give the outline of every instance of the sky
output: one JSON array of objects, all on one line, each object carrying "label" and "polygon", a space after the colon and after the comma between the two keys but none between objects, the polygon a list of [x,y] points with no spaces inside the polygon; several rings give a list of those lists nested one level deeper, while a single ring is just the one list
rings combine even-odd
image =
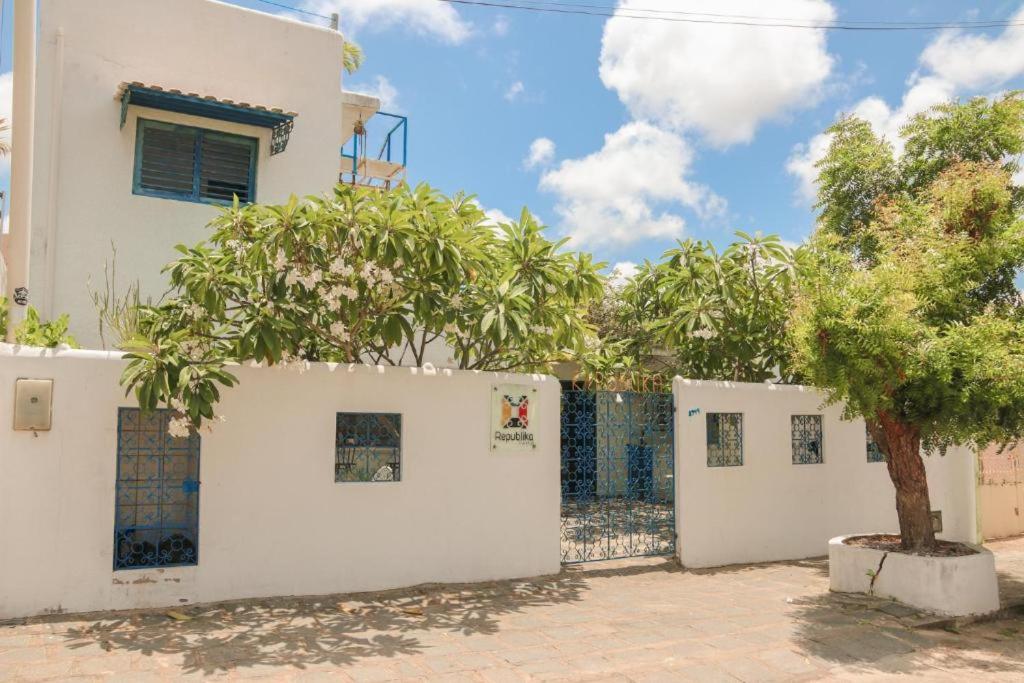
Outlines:
[{"label": "sky", "polygon": [[[813,231],[814,163],[829,144],[823,132],[841,113],[857,113],[894,142],[908,117],[951,97],[990,96],[1024,85],[1024,25],[997,29],[877,32],[731,26],[542,13],[423,0],[274,0],[319,15],[340,14],[342,31],[365,50],[364,67],[344,80],[344,89],[380,95],[386,110],[409,116],[408,180],[426,182],[447,193],[471,192],[494,218],[517,217],[524,206],[548,226],[551,237],[569,237],[572,247],[593,252],[600,261],[626,265],[657,258],[679,238],[694,237],[725,246],[736,230],[772,232],[795,244]],[[621,7],[841,22],[874,21],[943,22],[1024,19],[1024,1],[862,0],[848,2],[813,0],[621,0]],[[0,116],[10,109],[11,1],[6,1],[0,50]],[[260,0],[231,0],[236,4],[276,14],[288,11]],[[615,0],[571,0],[591,5],[613,5]],[[320,17],[290,13],[293,17],[325,25]],[[8,169],[0,166],[0,186],[6,185]]]}]

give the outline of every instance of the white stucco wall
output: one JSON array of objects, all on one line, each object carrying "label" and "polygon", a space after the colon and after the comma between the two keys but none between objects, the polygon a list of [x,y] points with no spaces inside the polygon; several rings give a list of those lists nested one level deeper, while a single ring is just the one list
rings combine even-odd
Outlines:
[{"label": "white stucco wall", "polygon": [[[228,420],[201,438],[198,566],[113,572],[117,407],[134,405],[117,383],[124,361],[99,352],[49,352],[0,346],[0,619],[41,613],[170,605],[247,597],[361,591],[434,582],[478,581],[556,573],[559,567],[559,386],[552,377],[414,369],[315,365],[307,372],[247,367],[235,368],[241,385],[226,392],[218,409]],[[400,483],[334,483],[335,413],[341,411],[402,413],[402,475]],[[491,453],[489,438],[491,385],[496,382],[526,383],[540,389],[534,415],[539,446],[535,451]],[[54,378],[53,430],[36,434],[11,430],[14,383],[17,377]]]},{"label": "white stucco wall", "polygon": [[[71,313],[72,332],[86,345],[98,346],[97,316],[86,287],[89,280],[102,291],[104,262],[112,259],[111,242],[116,243],[118,276],[122,288],[138,278],[144,294],[158,297],[166,290],[166,278],[159,270],[175,257],[174,244],[193,244],[207,236],[206,223],[218,212],[215,206],[132,194],[136,122],[141,117],[246,135],[260,139],[255,199],[262,202],[282,202],[291,194],[316,194],[331,189],[338,179],[340,146],[342,37],[335,31],[209,0],[40,0],[30,295],[32,304],[44,310],[53,259],[52,314]],[[299,113],[286,152],[269,156],[270,130],[131,106],[124,129],[119,129],[120,103],[114,96],[119,83],[135,81],[243,102],[278,107]],[[59,58],[58,32],[63,32],[63,59]]]},{"label": "white stucco wall", "polygon": [[[677,551],[684,566],[699,567],[822,556],[826,555],[830,538],[848,533],[898,531],[894,491],[884,463],[867,463],[864,421],[842,421],[840,405],[822,408],[823,396],[808,387],[724,382],[706,382],[676,379],[673,386],[676,403],[677,513]],[[974,542],[976,534],[975,494],[973,468],[974,453],[963,447],[925,456],[932,508],[943,512],[943,538]],[[743,413],[743,465],[739,467],[707,467],[706,416],[708,412]],[[823,414],[823,464],[792,465],[791,420],[792,414]]]}]

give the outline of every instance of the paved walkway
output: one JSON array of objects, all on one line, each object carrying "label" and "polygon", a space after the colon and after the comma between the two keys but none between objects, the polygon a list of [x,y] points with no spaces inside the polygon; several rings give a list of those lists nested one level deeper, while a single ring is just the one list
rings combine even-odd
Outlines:
[{"label": "paved walkway", "polygon": [[[177,620],[163,611],[42,618],[0,629],[0,681],[73,680],[151,681],[190,678],[357,681],[411,680],[512,681],[538,679],[634,681],[746,681],[903,678],[908,674],[923,680],[1024,680],[1024,611],[1014,618],[964,627],[957,632],[911,628],[920,615],[894,603],[827,593],[827,563],[815,560],[686,572],[665,559],[567,569],[557,576],[535,580],[455,587],[430,587],[360,596],[263,600],[182,609]],[[1024,598],[1024,538],[989,545],[996,550],[1004,593]]]}]

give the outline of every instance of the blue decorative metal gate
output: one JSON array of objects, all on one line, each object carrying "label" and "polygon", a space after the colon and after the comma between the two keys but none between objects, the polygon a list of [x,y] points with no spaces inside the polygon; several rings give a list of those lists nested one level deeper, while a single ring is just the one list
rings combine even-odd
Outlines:
[{"label": "blue decorative metal gate", "polygon": [[138,408],[121,407],[118,416],[118,438],[114,554],[114,570],[125,569],[194,565],[198,563],[198,521],[200,437],[194,433],[179,439],[170,435],[169,424],[174,412],[164,409],[143,414]]},{"label": "blue decorative metal gate", "polygon": [[651,555],[673,554],[675,550],[675,508],[674,479],[673,398],[671,393],[588,391],[570,389],[562,391],[561,414],[561,536],[562,561],[567,563]]}]

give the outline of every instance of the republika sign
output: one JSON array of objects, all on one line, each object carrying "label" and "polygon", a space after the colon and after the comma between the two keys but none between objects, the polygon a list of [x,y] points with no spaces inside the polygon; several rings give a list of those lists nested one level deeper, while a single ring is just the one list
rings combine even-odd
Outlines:
[{"label": "republika sign", "polygon": [[537,448],[535,426],[532,419],[536,414],[537,389],[529,385],[501,384],[492,386],[491,435],[491,450],[532,450]]}]

